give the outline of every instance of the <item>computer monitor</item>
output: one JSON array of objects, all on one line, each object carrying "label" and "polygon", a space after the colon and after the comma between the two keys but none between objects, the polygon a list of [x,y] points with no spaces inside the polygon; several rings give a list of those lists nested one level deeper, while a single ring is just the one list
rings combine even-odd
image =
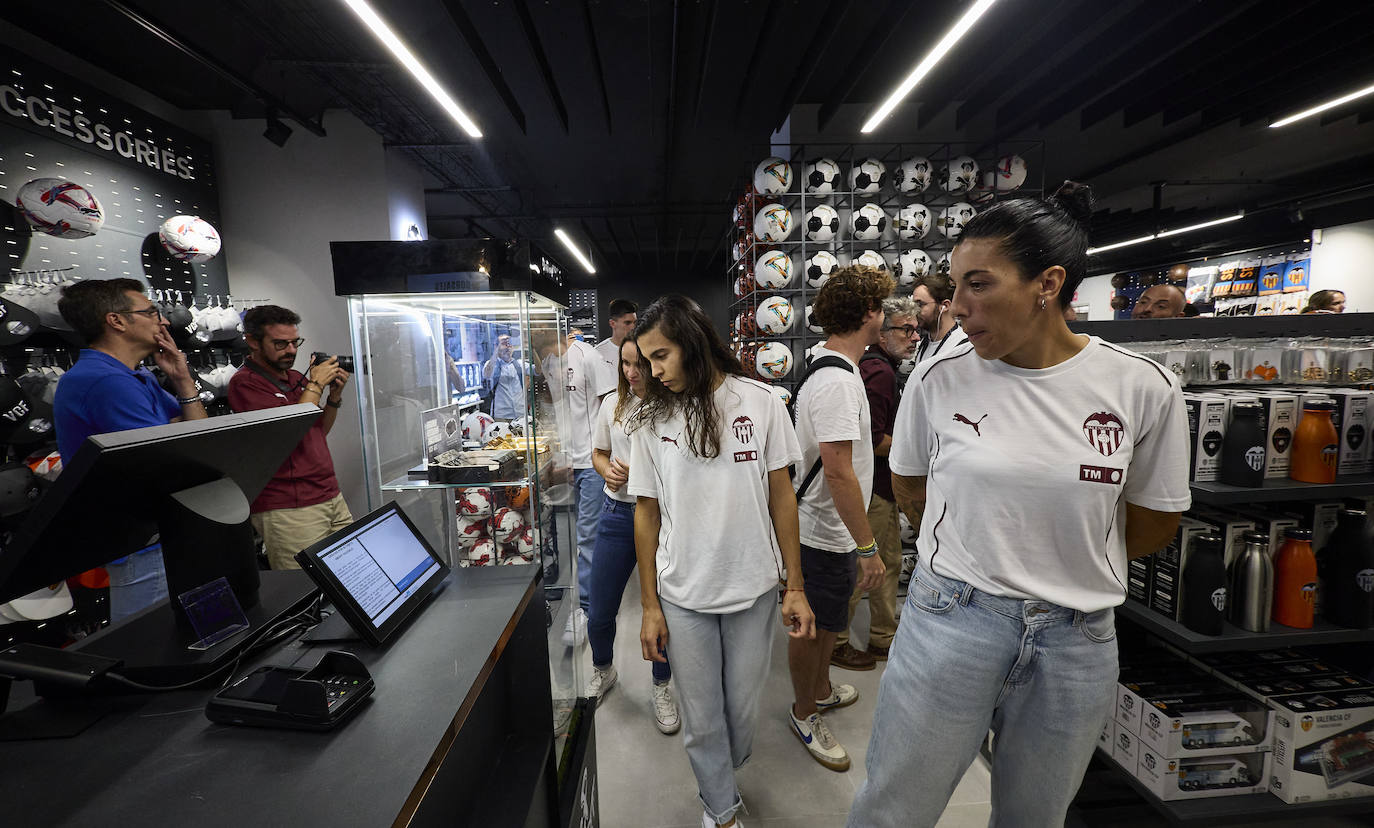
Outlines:
[{"label": "computer monitor", "polygon": [[0,555],[0,603],[136,552],[159,533],[171,602],[176,609],[178,594],[225,576],[245,610],[258,602],[259,579],[248,511],[251,502],[271,479],[321,413],[315,405],[297,405],[92,436],[87,439]]}]

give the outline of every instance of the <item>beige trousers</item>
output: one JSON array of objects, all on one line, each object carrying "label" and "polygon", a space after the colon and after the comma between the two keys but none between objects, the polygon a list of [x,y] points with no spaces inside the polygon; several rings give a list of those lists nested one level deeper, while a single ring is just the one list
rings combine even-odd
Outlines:
[{"label": "beige trousers", "polygon": [[327,535],[350,524],[354,520],[341,493],[328,501],[311,506],[271,510],[251,515],[251,520],[256,531],[263,537],[270,566],[272,570],[299,569],[295,554]]},{"label": "beige trousers", "polygon": [[[867,517],[885,567],[884,581],[877,588],[869,592],[870,629],[869,644],[884,647],[890,647],[897,628],[896,601],[902,556],[897,505],[874,493],[870,501]],[[849,616],[851,623],[862,593],[857,585],[849,603]],[[836,641],[837,648],[848,642],[848,630],[839,634]]]}]

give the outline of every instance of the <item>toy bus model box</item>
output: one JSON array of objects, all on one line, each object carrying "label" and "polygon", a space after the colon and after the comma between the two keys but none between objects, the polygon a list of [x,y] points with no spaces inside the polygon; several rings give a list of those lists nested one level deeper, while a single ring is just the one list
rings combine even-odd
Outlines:
[{"label": "toy bus model box", "polygon": [[1359,690],[1275,697],[1269,700],[1275,712],[1274,765],[1271,781],[1271,790],[1287,803],[1374,796],[1374,691]]},{"label": "toy bus model box", "polygon": [[1152,700],[1143,714],[1139,733],[1142,743],[1158,755],[1168,758],[1217,755],[1263,749],[1269,747],[1271,734],[1271,712],[1264,704],[1226,687],[1222,693]]},{"label": "toy bus model box", "polygon": [[1260,679],[1243,682],[1238,684],[1240,690],[1264,702],[1276,696],[1325,693],[1374,688],[1374,684],[1360,677],[1344,674],[1290,678]]},{"label": "toy bus model box", "polygon": [[1165,801],[1260,793],[1268,789],[1270,754],[1266,752],[1235,753],[1210,756],[1165,757],[1142,745],[1139,749],[1136,777],[1158,798]]},{"label": "toy bus model box", "polygon": [[1114,722],[1114,728],[1111,745],[1108,750],[1113,759],[1130,773],[1134,773],[1138,759],[1139,736],[1130,732],[1119,722]]},{"label": "toy bus model box", "polygon": [[1138,677],[1124,673],[1117,689],[1115,720],[1124,725],[1132,733],[1139,733],[1142,710],[1149,706],[1149,699],[1157,697],[1163,698],[1221,692],[1228,689],[1214,677],[1205,674],[1190,666],[1186,665],[1165,671],[1158,671],[1145,677]]}]

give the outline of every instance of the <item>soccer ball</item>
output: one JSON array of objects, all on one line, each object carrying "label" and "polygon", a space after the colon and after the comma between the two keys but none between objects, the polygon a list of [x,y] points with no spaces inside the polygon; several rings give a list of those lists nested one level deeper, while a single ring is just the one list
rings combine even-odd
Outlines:
[{"label": "soccer ball", "polygon": [[810,257],[807,263],[807,285],[814,289],[820,289],[828,279],[833,271],[838,267],[838,261],[834,254],[826,250],[820,250]]},{"label": "soccer ball", "polygon": [[995,189],[1000,192],[1016,190],[1025,183],[1027,176],[1027,168],[1025,160],[1018,155],[1008,155],[999,159],[995,170],[996,180]]},{"label": "soccer ball", "polygon": [[975,204],[984,204],[990,201],[994,198],[994,190],[996,182],[996,172],[992,170],[987,170],[982,173],[979,185],[971,191],[968,195],[970,201]]},{"label": "soccer ball", "polygon": [[753,176],[753,185],[756,192],[762,194],[772,194],[783,193],[789,190],[792,184],[792,168],[786,160],[778,157],[769,157],[760,162],[756,167]]},{"label": "soccer ball", "polygon": [[914,240],[923,238],[928,235],[933,226],[932,215],[930,211],[923,203],[913,203],[899,209],[894,225],[900,238],[904,240]]},{"label": "soccer ball", "polygon": [[757,333],[755,315],[745,311],[737,315],[736,320],[736,326],[739,336],[744,337],[750,337]]},{"label": "soccer ball", "polygon": [[782,288],[789,284],[793,275],[792,260],[785,252],[772,249],[759,258],[754,268],[754,279],[759,286],[765,288]]},{"label": "soccer ball", "polygon": [[788,300],[780,296],[772,296],[763,301],[758,307],[755,316],[759,329],[765,333],[777,335],[785,333],[791,328],[793,316],[793,308]]},{"label": "soccer ball", "polygon": [[487,431],[485,435],[488,443],[515,436],[515,431],[510,423],[503,421],[496,421]]},{"label": "soccer ball", "polygon": [[837,237],[839,230],[839,216],[834,207],[826,204],[819,204],[807,211],[806,220],[806,239],[817,242],[828,242],[833,240]]},{"label": "soccer ball", "polygon": [[517,534],[511,542],[511,544],[517,554],[523,556],[532,556],[535,547],[533,526],[526,524],[522,530]]},{"label": "soccer ball", "polygon": [[497,549],[492,540],[483,537],[467,550],[465,561],[468,566],[488,566],[497,564]]},{"label": "soccer ball", "polygon": [[519,511],[509,508],[502,508],[497,510],[492,520],[491,528],[493,538],[497,543],[504,544],[513,543],[515,539],[526,526],[525,520]]},{"label": "soccer ball", "polygon": [[855,239],[865,241],[878,240],[887,227],[888,217],[884,210],[877,203],[866,203],[851,214],[850,221],[851,230]]},{"label": "soccer ball", "polygon": [[840,176],[840,170],[837,163],[829,158],[816,158],[807,162],[804,169],[807,192],[817,194],[830,194],[834,192],[835,186]]},{"label": "soccer ball", "polygon": [[506,489],[506,502],[509,507],[516,509],[523,509],[529,505],[531,494],[529,486],[519,486]]},{"label": "soccer ball", "polygon": [[16,205],[33,229],[55,237],[74,239],[92,236],[103,226],[104,216],[103,209],[93,194],[80,185],[62,178],[37,178],[23,184],[16,198]]},{"label": "soccer ball", "polygon": [[936,268],[939,275],[949,277],[952,268],[951,261],[951,252],[945,252],[938,261]]},{"label": "soccer ball", "polygon": [[819,324],[813,320],[813,309],[811,305],[808,305],[805,310],[805,320],[808,330],[816,334],[823,334],[824,330]]},{"label": "soccer ball", "polygon": [[972,205],[966,202],[958,202],[943,209],[939,216],[938,227],[943,235],[951,239],[957,239],[963,231],[965,224],[977,213]]},{"label": "soccer ball", "polygon": [[458,546],[463,549],[470,549],[477,542],[486,537],[489,520],[485,518],[469,519],[460,517],[457,521],[455,535]]},{"label": "soccer ball", "polygon": [[462,435],[464,440],[486,443],[487,439],[487,432],[495,423],[494,419],[487,413],[479,411],[474,411],[465,416],[462,422]]},{"label": "soccer ball", "polygon": [[767,342],[760,346],[755,356],[755,364],[757,373],[765,379],[780,379],[784,377],[792,370],[793,356],[789,347],[779,342]]},{"label": "soccer ball", "polygon": [[910,249],[900,253],[898,259],[900,274],[901,284],[905,285],[914,284],[915,280],[929,274],[932,263],[930,257],[925,251],[918,249]]},{"label": "soccer ball", "polygon": [[900,541],[901,545],[904,549],[915,549],[918,540],[917,533],[906,516],[899,512]]},{"label": "soccer ball", "polygon": [[178,215],[170,218],[163,222],[159,229],[159,239],[162,245],[174,259],[195,263],[203,263],[213,258],[221,250],[221,241],[218,232],[207,222],[195,216]]},{"label": "soccer ball", "polygon": [[870,157],[857,162],[852,166],[849,177],[850,189],[857,193],[866,194],[872,194],[880,191],[886,180],[886,168],[880,160]]},{"label": "soccer ball", "polygon": [[979,166],[973,158],[962,154],[950,160],[944,167],[941,182],[942,189],[951,194],[961,194],[971,190],[979,183]]},{"label": "soccer ball", "polygon": [[753,373],[758,346],[751,343],[745,343],[740,346],[738,355],[741,365],[746,373]]},{"label": "soccer ball", "polygon": [[789,236],[793,226],[793,220],[790,210],[778,203],[771,203],[759,210],[755,217],[754,224],[755,236],[761,240],[771,242],[779,242],[784,240]]},{"label": "soccer ball", "polygon": [[770,390],[780,399],[785,406],[790,404],[792,397],[791,392],[786,388],[782,386],[770,386]]},{"label": "soccer ball", "polygon": [[470,487],[458,490],[456,501],[456,510],[457,514],[469,519],[485,518],[491,514],[492,502],[492,490],[484,487]]},{"label": "soccer ball", "polygon": [[880,270],[887,270],[889,265],[885,257],[879,252],[872,250],[864,250],[855,260],[855,264],[864,266]]},{"label": "soccer ball", "polygon": [[924,157],[916,156],[903,161],[897,168],[894,175],[896,187],[900,193],[921,193],[930,186],[932,175],[932,166],[930,161]]}]

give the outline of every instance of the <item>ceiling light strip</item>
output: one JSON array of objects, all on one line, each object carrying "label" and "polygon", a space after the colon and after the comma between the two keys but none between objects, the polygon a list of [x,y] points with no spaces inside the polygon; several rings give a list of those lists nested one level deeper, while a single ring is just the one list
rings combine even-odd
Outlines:
[{"label": "ceiling light strip", "polygon": [[1091,255],[1120,248],[1139,244],[1165,237],[1181,234],[1242,219],[1245,213],[1241,212],[1234,215],[1206,222],[1159,232],[1159,233],[1123,241],[1098,247],[1087,249],[1086,254]]},{"label": "ceiling light strip", "polygon": [[342,0],[347,5],[446,112],[453,118],[468,136],[475,139],[483,137],[482,133],[475,123],[461,108],[365,0]]},{"label": "ceiling light strip", "polygon": [[889,96],[878,109],[865,123],[861,129],[862,133],[869,133],[875,129],[973,26],[997,0],[978,0],[941,39],[932,51],[927,54],[916,67]]},{"label": "ceiling light strip", "polygon": [[573,241],[563,229],[559,228],[555,228],[555,235],[562,242],[589,274],[595,274],[596,270],[588,257],[581,249],[577,247]]},{"label": "ceiling light strip", "polygon": [[1268,127],[1273,128],[1281,127],[1368,95],[1374,94],[1374,84],[1362,89],[1296,114],[1271,123]]}]

